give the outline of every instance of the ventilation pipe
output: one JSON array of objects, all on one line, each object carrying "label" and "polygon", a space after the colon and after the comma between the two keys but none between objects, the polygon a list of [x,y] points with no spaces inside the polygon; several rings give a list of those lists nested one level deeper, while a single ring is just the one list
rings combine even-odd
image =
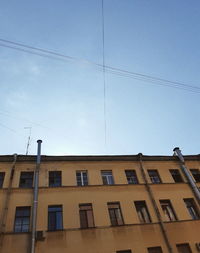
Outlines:
[{"label": "ventilation pipe", "polygon": [[143,154],[141,153],[138,154],[139,160],[141,173],[144,181],[145,182],[145,186],[147,190],[149,196],[152,204],[154,208],[157,218],[159,222],[160,227],[165,243],[169,253],[173,253],[173,249],[169,240],[169,238],[166,230],[160,213],[155,199],[154,196],[153,192],[149,184],[146,176],[145,169],[143,165],[143,160],[142,158]]},{"label": "ventilation pipe", "polygon": [[184,174],[187,179],[192,190],[199,204],[200,204],[200,192],[193,179],[191,175],[187,169],[187,167],[185,165],[185,161],[180,149],[178,148],[180,147],[176,147],[172,150],[174,151],[174,155],[178,157],[180,161],[180,166]]},{"label": "ventilation pipe", "polygon": [[2,214],[1,220],[0,233],[0,250],[3,245],[3,241],[5,230],[6,223],[7,219],[7,216],[9,208],[10,197],[12,189],[12,184],[14,172],[17,160],[17,154],[14,154],[13,157],[13,161],[12,165],[10,169],[10,173],[8,187],[6,191],[6,195],[3,209]]},{"label": "ventilation pipe", "polygon": [[35,249],[36,233],[37,214],[38,200],[38,192],[39,178],[39,174],[41,159],[41,146],[42,140],[38,140],[37,143],[38,143],[37,154],[37,158],[35,171],[34,176],[34,191],[33,202],[32,219],[32,228],[31,245],[31,253],[35,253]]}]

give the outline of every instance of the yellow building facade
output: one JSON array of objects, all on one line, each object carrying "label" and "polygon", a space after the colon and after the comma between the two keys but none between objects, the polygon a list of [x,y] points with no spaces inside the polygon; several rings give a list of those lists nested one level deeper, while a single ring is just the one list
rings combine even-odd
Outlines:
[{"label": "yellow building facade", "polygon": [[[140,155],[118,156],[41,156],[41,162],[39,170],[39,179],[35,253],[42,253],[129,253],[200,253],[200,214],[198,194],[194,191],[188,178],[184,172],[180,160],[175,156],[147,156]],[[0,252],[5,253],[26,253],[31,252],[31,232],[32,228],[34,171],[36,167],[36,156],[11,156],[0,156],[0,215],[1,219]],[[187,170],[195,185],[197,190],[200,186],[200,155],[192,155],[184,157],[184,166]]]}]

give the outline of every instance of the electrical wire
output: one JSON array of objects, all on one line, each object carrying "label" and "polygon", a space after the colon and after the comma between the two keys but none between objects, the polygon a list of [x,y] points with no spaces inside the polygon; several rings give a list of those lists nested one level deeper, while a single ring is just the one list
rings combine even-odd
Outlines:
[{"label": "electrical wire", "polygon": [[[20,43],[2,39],[0,37],[0,41],[11,44],[20,46],[25,48],[14,47],[9,45],[1,44],[0,45],[1,47],[5,47],[16,50],[47,58],[61,61],[65,61],[68,60],[81,63],[88,64],[96,66],[98,70],[103,71],[105,70],[105,72],[124,77],[128,77],[130,78],[148,83],[164,86],[172,88],[180,89],[196,93],[200,93],[200,87],[188,84],[181,82],[173,81],[153,76],[135,72],[130,71],[118,68],[112,66],[104,65],[83,59],[69,56],[52,51],[35,47],[34,47]],[[43,53],[38,53],[38,52],[42,52]]]},{"label": "electrical wire", "polygon": [[6,116],[7,117],[12,118],[16,120],[22,121],[26,121],[28,123],[32,125],[36,125],[35,126],[47,129],[48,129],[50,128],[39,123],[31,121],[29,119],[21,117],[15,116],[12,115],[12,113],[5,111],[4,111],[0,109],[0,115]]}]

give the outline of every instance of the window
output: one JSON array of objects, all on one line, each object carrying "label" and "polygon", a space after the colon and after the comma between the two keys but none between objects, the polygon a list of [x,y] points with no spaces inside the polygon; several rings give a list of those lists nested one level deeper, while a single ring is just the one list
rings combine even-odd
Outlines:
[{"label": "window", "polygon": [[59,230],[63,229],[62,212],[62,205],[58,205],[54,206],[48,206],[48,230],[52,231]]},{"label": "window", "polygon": [[60,187],[61,185],[61,171],[49,171],[49,187]]},{"label": "window", "polygon": [[194,177],[194,178],[196,182],[200,182],[200,171],[197,169],[190,169],[191,172],[193,177]]},{"label": "window", "polygon": [[77,185],[80,186],[84,186],[88,185],[88,180],[87,171],[77,171],[76,173]]},{"label": "window", "polygon": [[177,218],[175,214],[174,210],[171,204],[170,200],[160,200],[161,207],[163,211],[165,218],[166,221],[173,221],[177,220]]},{"label": "window", "polygon": [[5,172],[0,172],[0,188],[4,187],[3,186],[4,179],[5,175]]},{"label": "window", "polygon": [[130,250],[118,250],[120,251],[116,251],[116,253],[132,253],[132,251]]},{"label": "window", "polygon": [[135,170],[125,170],[126,177],[128,182],[128,184],[138,184],[138,181],[137,176]]},{"label": "window", "polygon": [[14,232],[18,233],[23,232],[27,232],[29,231],[30,223],[30,214],[31,208],[29,207],[16,207],[15,221],[14,228]]},{"label": "window", "polygon": [[146,249],[148,250],[148,253],[162,253],[163,252],[161,247],[150,247]]},{"label": "window", "polygon": [[151,219],[146,205],[145,201],[136,201],[134,202],[135,206],[138,216],[139,219],[141,223],[147,223],[151,222]]},{"label": "window", "polygon": [[177,244],[176,246],[179,253],[192,253],[192,252],[188,243],[184,243],[186,244]]},{"label": "window", "polygon": [[21,188],[32,188],[33,186],[33,180],[34,172],[21,172],[19,186]]},{"label": "window", "polygon": [[171,175],[176,183],[180,183],[183,182],[183,179],[178,169],[171,169],[173,170],[169,170],[171,174]]},{"label": "window", "polygon": [[148,170],[148,173],[152,183],[154,184],[161,183],[161,180],[157,170]]},{"label": "window", "polygon": [[105,185],[110,185],[114,184],[113,175],[112,176],[112,171],[101,171],[102,178],[104,186]]},{"label": "window", "polygon": [[184,199],[184,200],[186,207],[187,208],[190,215],[192,219],[199,219],[199,215],[196,204],[195,203],[193,199]]},{"label": "window", "polygon": [[111,223],[112,227],[113,226],[123,225],[124,224],[122,215],[119,202],[110,202],[112,203],[107,203],[108,207],[109,214]]},{"label": "window", "polygon": [[94,220],[93,213],[92,204],[80,204],[79,207],[80,220],[80,224],[81,228],[90,228],[94,227]]}]

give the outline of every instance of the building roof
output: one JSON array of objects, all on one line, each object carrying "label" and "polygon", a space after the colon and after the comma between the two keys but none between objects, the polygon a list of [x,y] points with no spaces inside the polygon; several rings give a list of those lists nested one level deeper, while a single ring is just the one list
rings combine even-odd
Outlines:
[{"label": "building roof", "polygon": [[[75,161],[73,162],[80,161],[138,161],[139,159],[139,154],[137,155],[99,155],[73,156],[69,155],[63,156],[51,156],[42,155],[41,157],[41,161],[43,162],[56,161]],[[159,156],[155,155],[151,156],[147,155],[142,155],[142,160],[145,161],[175,161],[179,159],[175,156]],[[36,155],[18,155],[17,157],[17,161],[20,162],[31,162],[36,161]],[[200,154],[196,155],[185,155],[184,158],[187,161],[200,161]],[[0,162],[12,162],[13,160],[13,155],[0,155]]]}]

